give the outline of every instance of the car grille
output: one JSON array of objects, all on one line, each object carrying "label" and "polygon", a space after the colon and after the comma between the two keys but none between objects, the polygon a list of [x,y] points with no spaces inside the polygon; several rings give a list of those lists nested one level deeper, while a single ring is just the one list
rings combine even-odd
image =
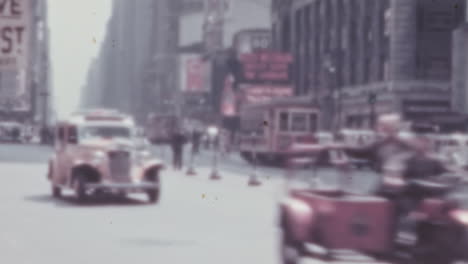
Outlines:
[{"label": "car grille", "polygon": [[109,152],[109,167],[111,175],[113,179],[118,181],[129,180],[130,178],[131,160],[130,153],[127,151],[112,151],[114,152]]}]

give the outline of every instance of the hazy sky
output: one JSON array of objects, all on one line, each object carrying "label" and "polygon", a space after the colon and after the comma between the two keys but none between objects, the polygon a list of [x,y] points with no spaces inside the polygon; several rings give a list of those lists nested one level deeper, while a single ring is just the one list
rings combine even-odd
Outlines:
[{"label": "hazy sky", "polygon": [[78,105],[80,98],[80,90],[86,79],[87,70],[91,60],[96,54],[103,39],[105,34],[105,27],[111,11],[111,0],[48,0],[49,8],[50,48],[53,74],[52,77],[52,83],[55,105],[59,117],[63,117],[75,110]]}]

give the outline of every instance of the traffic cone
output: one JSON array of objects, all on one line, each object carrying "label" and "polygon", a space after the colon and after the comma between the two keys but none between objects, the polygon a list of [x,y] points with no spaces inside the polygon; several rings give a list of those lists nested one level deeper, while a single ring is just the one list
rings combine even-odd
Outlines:
[{"label": "traffic cone", "polygon": [[193,165],[194,161],[194,155],[193,151],[192,151],[190,159],[189,167],[186,173],[187,176],[194,176],[198,174],[196,172]]},{"label": "traffic cone", "polygon": [[210,176],[210,179],[213,180],[220,180],[221,178],[221,176],[219,174],[217,170],[213,170]]},{"label": "traffic cone", "polygon": [[191,164],[186,173],[187,176],[193,176],[197,175],[197,174],[195,170]]},{"label": "traffic cone", "polygon": [[250,177],[248,183],[249,186],[260,186],[262,184],[258,179],[256,174],[254,172]]},{"label": "traffic cone", "polygon": [[213,158],[212,171],[210,177],[211,180],[220,180],[221,178],[221,177],[218,171],[218,157],[219,153],[217,147],[213,152]]},{"label": "traffic cone", "polygon": [[258,179],[257,171],[257,167],[256,162],[257,162],[256,157],[254,159],[253,170],[251,174],[250,175],[248,183],[249,186],[257,186],[261,185],[261,183]]}]

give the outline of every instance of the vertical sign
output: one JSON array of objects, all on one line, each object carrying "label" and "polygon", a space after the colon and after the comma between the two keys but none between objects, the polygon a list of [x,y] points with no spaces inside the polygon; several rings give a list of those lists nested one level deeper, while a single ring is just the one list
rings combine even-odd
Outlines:
[{"label": "vertical sign", "polygon": [[31,24],[29,20],[31,16],[30,13],[30,8],[31,0],[0,0],[0,69],[19,70],[27,65],[26,61],[27,57],[30,30],[29,25]]},{"label": "vertical sign", "polygon": [[31,4],[32,0],[0,0],[0,100],[0,109],[7,112],[28,111],[31,107],[31,93],[28,83],[28,73],[30,50],[30,35],[32,23]]},{"label": "vertical sign", "polygon": [[207,87],[206,82],[205,75],[206,67],[200,55],[194,54],[189,54],[185,55],[181,55],[181,62],[180,60],[181,69],[180,74],[181,72],[181,89],[183,92],[196,93],[201,92],[205,92]]}]

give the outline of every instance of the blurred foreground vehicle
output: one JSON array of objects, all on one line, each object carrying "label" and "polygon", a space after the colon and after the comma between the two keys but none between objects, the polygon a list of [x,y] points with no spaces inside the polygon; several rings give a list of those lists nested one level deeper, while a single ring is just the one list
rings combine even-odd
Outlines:
[{"label": "blurred foreground vehicle", "polygon": [[[437,179],[403,181],[390,176],[378,184],[374,190],[359,193],[347,190],[343,187],[350,184],[340,180],[341,187],[327,187],[316,185],[317,181],[303,180],[293,176],[288,179],[286,197],[279,205],[279,225],[281,232],[281,255],[282,263],[287,264],[299,263],[301,257],[310,257],[331,260],[339,255],[342,249],[360,252],[377,259],[395,263],[448,264],[460,260],[468,261],[468,239],[466,229],[468,225],[468,210],[462,210],[461,187],[465,187],[460,177],[441,176]],[[402,216],[396,210],[397,200],[374,194],[384,185],[392,185],[395,192],[411,189],[417,191],[421,198],[418,203],[409,214]],[[344,179],[350,179],[351,168],[344,162],[334,162]],[[417,228],[408,230],[407,224]],[[359,176],[359,171],[353,175]]]},{"label": "blurred foreground vehicle", "polygon": [[57,123],[55,141],[55,152],[50,160],[48,178],[51,182],[53,197],[60,197],[62,189],[69,188],[74,190],[79,202],[86,200],[90,194],[97,194],[105,192],[110,192],[124,195],[127,193],[142,192],[146,193],[150,202],[158,202],[160,190],[160,174],[163,164],[158,160],[153,158],[148,148],[148,144],[136,128],[133,119],[123,114],[110,111],[99,111],[94,113],[78,113],[69,120]]}]

